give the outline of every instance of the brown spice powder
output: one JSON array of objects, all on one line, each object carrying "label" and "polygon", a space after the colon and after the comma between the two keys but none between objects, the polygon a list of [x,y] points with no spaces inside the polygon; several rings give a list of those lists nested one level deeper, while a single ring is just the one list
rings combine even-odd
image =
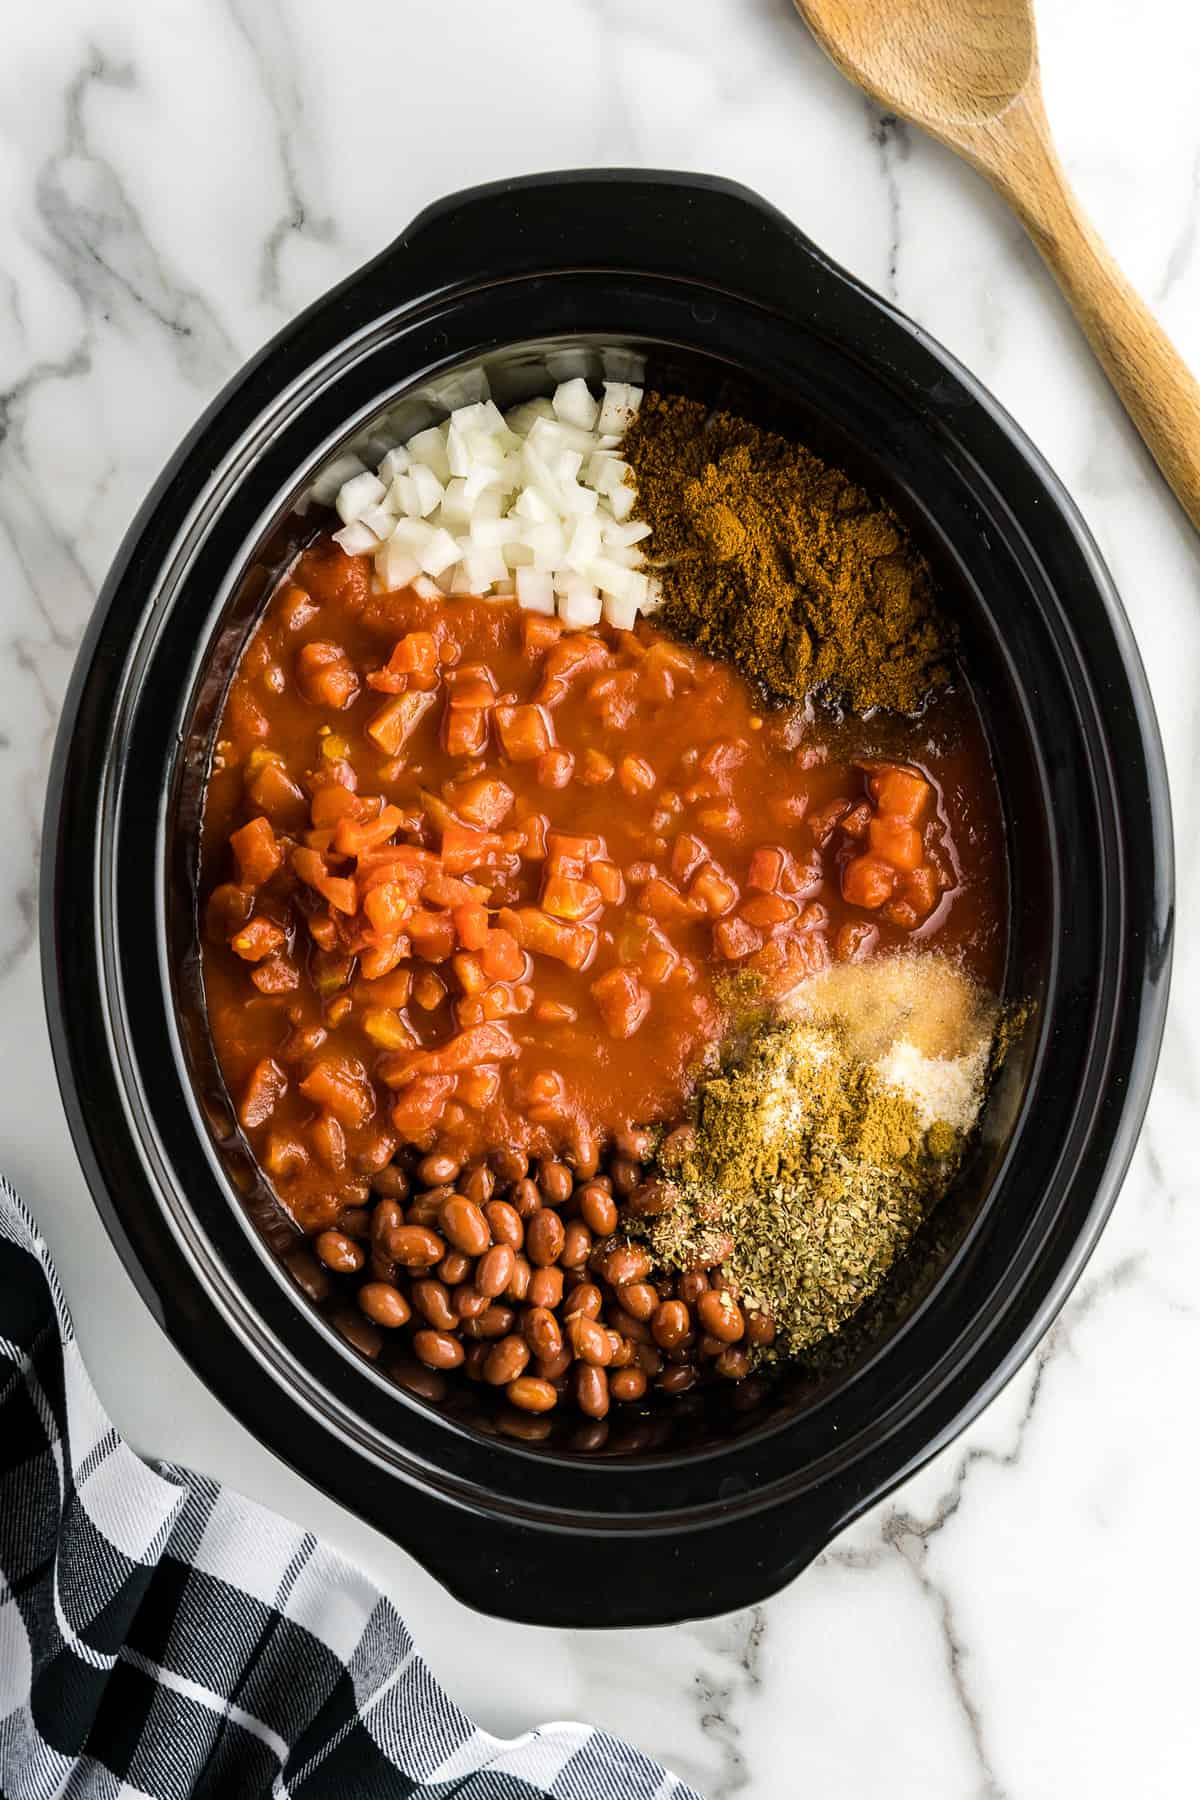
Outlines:
[{"label": "brown spice powder", "polygon": [[711,413],[700,402],[648,392],[621,448],[637,483],[639,515],[651,524],[653,558],[664,563],[662,625],[713,655],[729,659],[780,700],[800,701],[813,694],[862,714],[879,707],[912,714],[948,677],[946,628],[934,609],[928,568],[889,509],[805,449],[726,412]]}]

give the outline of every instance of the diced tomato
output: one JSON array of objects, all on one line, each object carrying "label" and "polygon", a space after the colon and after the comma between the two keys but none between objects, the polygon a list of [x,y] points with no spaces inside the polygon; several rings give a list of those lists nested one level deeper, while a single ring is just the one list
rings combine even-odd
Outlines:
[{"label": "diced tomato", "polygon": [[625,899],[625,883],[622,873],[616,864],[606,859],[595,859],[586,864],[586,877],[599,890],[602,900],[607,904],[620,904]]},{"label": "diced tomato", "polygon": [[708,859],[708,850],[702,841],[694,835],[684,832],[677,836],[672,846],[670,862],[671,873],[679,883],[686,882],[699,866]]},{"label": "diced tomato", "polygon": [[309,593],[299,585],[290,584],[281,594],[277,603],[281,620],[289,631],[300,630],[315,617],[319,609]]},{"label": "diced tomato", "polygon": [[563,1024],[574,1023],[578,1016],[576,1009],[565,1003],[544,1000],[536,1003],[533,1008],[533,1016],[537,1022],[547,1024]]},{"label": "diced tomato", "polygon": [[817,811],[808,813],[808,823],[814,844],[819,848],[824,848],[841,820],[850,812],[851,804],[849,800],[839,799],[831,802]]},{"label": "diced tomato", "polygon": [[476,1110],[482,1110],[493,1103],[499,1094],[501,1082],[500,1071],[492,1067],[483,1067],[478,1069],[465,1072],[458,1076],[455,1090],[457,1097],[464,1105]]},{"label": "diced tomato", "polygon": [[368,1122],[374,1110],[373,1091],[364,1066],[355,1057],[325,1058],[316,1063],[299,1085],[300,1092],[315,1104],[325,1107],[347,1128],[355,1129]]},{"label": "diced tomato", "polygon": [[589,924],[560,922],[537,908],[505,909],[499,913],[499,922],[502,928],[510,932],[522,948],[536,954],[543,954],[563,962],[572,969],[582,970],[590,960],[595,948],[596,932]]},{"label": "diced tomato", "polygon": [[388,667],[393,673],[411,676],[422,685],[433,686],[438,674],[438,650],[436,641],[431,633],[424,631],[414,631],[407,634],[397,642],[389,659]]},{"label": "diced tomato", "polygon": [[395,881],[383,881],[372,887],[363,897],[363,910],[373,929],[382,935],[389,935],[398,931],[412,912],[412,903],[407,889]]},{"label": "diced tomato", "polygon": [[940,886],[937,871],[927,864],[903,875],[899,884],[899,892],[904,901],[911,905],[920,917],[927,915],[937,902]]},{"label": "diced tomato", "polygon": [[397,935],[389,940],[364,949],[360,956],[360,972],[365,980],[376,980],[387,976],[410,952],[410,942],[404,935]]},{"label": "diced tomato", "polygon": [[432,969],[422,968],[414,973],[412,993],[413,1003],[425,1011],[434,1011],[445,997],[447,992],[446,984]]},{"label": "diced tomato", "polygon": [[842,819],[840,828],[847,836],[858,839],[864,837],[874,815],[868,802],[861,801]]},{"label": "diced tomato", "polygon": [[409,845],[390,845],[359,855],[357,877],[360,884],[371,885],[377,880],[396,880],[411,882],[415,893],[423,881],[439,873],[439,859],[433,852]]},{"label": "diced tomato", "polygon": [[784,992],[788,991],[800,981],[818,973],[828,965],[830,960],[827,942],[823,932],[812,931],[772,939],[750,958],[746,967],[763,977],[769,988]]},{"label": "diced tomato", "polygon": [[603,902],[599,888],[589,881],[574,879],[550,873],[542,886],[541,907],[554,918],[573,920],[590,918],[601,909]]},{"label": "diced tomato", "polygon": [[565,628],[558,616],[548,616],[525,612],[522,616],[522,637],[525,651],[530,654],[538,654],[553,647],[562,635]]},{"label": "diced tomato", "polygon": [[698,765],[699,774],[717,784],[716,792],[728,792],[732,774],[745,759],[749,752],[749,745],[742,739],[717,739],[709,746],[702,756]]},{"label": "diced tomato", "polygon": [[610,758],[594,748],[590,747],[584,750],[579,769],[579,780],[588,785],[602,785],[612,779],[615,773],[615,766]]},{"label": "diced tomato", "polygon": [[251,969],[250,978],[255,987],[263,994],[276,995],[293,991],[299,986],[300,976],[296,965],[280,955],[272,955]]},{"label": "diced tomato", "polygon": [[691,920],[700,916],[705,909],[700,901],[686,898],[670,883],[660,877],[654,877],[643,885],[638,894],[638,906],[640,910],[661,921],[676,920]]},{"label": "diced tomato", "polygon": [[466,826],[452,825],[445,829],[442,836],[441,857],[447,874],[461,875],[475,868],[500,852],[503,846],[499,836]]},{"label": "diced tomato", "polygon": [[651,996],[631,969],[619,967],[609,971],[591,984],[591,991],[609,1034],[620,1041],[635,1035],[650,1010]]},{"label": "diced tomato", "polygon": [[908,902],[897,897],[886,904],[880,911],[880,917],[897,928],[908,931],[914,929],[919,922],[919,916],[915,908]]},{"label": "diced tomato", "polygon": [[[367,1000],[369,1004],[402,1010],[409,1002],[412,984],[412,971],[408,968],[395,968],[374,978],[367,978],[370,984],[364,989],[356,989],[356,998]],[[360,961],[360,974],[364,973]]]},{"label": "diced tomato", "polygon": [[511,812],[514,802],[513,790],[497,777],[478,777],[455,785],[451,804],[458,815],[470,825],[487,830],[495,830]]},{"label": "diced tomato", "polygon": [[485,975],[496,981],[518,980],[525,974],[527,956],[510,930],[497,928],[490,931],[480,952],[480,963]]},{"label": "diced tomato", "polygon": [[452,957],[452,967],[463,993],[469,996],[481,993],[489,984],[491,977],[476,954],[460,952]]},{"label": "diced tomato", "polygon": [[421,897],[431,905],[449,908],[460,906],[484,906],[490,890],[485,887],[474,885],[458,877],[438,872],[422,883]]},{"label": "diced tomato", "polygon": [[267,1058],[256,1064],[248,1080],[239,1109],[239,1119],[244,1129],[253,1130],[263,1125],[273,1112],[288,1086],[288,1078],[284,1070],[273,1059]]},{"label": "diced tomato", "polygon": [[231,947],[239,957],[248,962],[257,963],[279,951],[286,943],[286,933],[279,925],[261,915],[253,918],[238,930],[230,941]]},{"label": "diced tomato", "polygon": [[448,696],[448,705],[451,710],[487,710],[494,705],[497,691],[495,679],[490,669],[482,663],[462,664],[446,677]]},{"label": "diced tomato", "polygon": [[447,754],[453,757],[475,758],[481,756],[487,747],[489,728],[489,713],[483,709],[454,709],[448,707],[443,717],[442,740]]},{"label": "diced tomato", "polygon": [[299,878],[323,896],[335,910],[350,915],[357,910],[358,900],[355,882],[348,878],[335,876],[330,873],[322,856],[314,850],[297,845],[292,851],[292,865]]},{"label": "diced tomato", "polygon": [[335,780],[326,780],[313,793],[310,805],[310,816],[314,827],[336,827],[341,820],[363,821],[377,817],[381,810],[380,803],[360,798],[357,793]]},{"label": "diced tomato", "polygon": [[242,883],[257,887],[269,880],[282,864],[283,854],[269,820],[264,816],[260,815],[232,833],[229,841],[238,865],[239,878]]},{"label": "diced tomato", "polygon": [[308,812],[304,793],[288,775],[279,758],[269,753],[256,763],[259,752],[255,751],[248,760],[245,789],[247,797],[256,808],[267,816],[279,830],[294,830],[303,824]]},{"label": "diced tomato", "polygon": [[489,924],[487,910],[476,902],[457,905],[451,914],[459,942],[465,950],[474,951],[482,949],[489,935]]},{"label": "diced tomato", "polygon": [[545,838],[552,822],[541,812],[532,812],[522,823],[522,854],[525,858],[525,862],[541,862],[545,857]]},{"label": "diced tomato", "polygon": [[519,1052],[506,1026],[498,1023],[487,1023],[461,1033],[436,1050],[425,1050],[414,1060],[421,1073],[438,1074],[455,1074],[473,1069],[477,1064],[513,1059]]},{"label": "diced tomato", "polygon": [[892,897],[896,881],[896,871],[891,864],[872,854],[866,853],[852,858],[843,866],[841,877],[841,891],[844,899],[851,904],[874,910],[880,907]]},{"label": "diced tomato", "polygon": [[717,949],[722,956],[730,960],[740,959],[762,948],[764,940],[761,932],[742,917],[720,919],[714,927],[714,941]]},{"label": "diced tomato", "polygon": [[628,795],[635,797],[648,793],[653,789],[656,779],[652,766],[642,757],[627,755],[620,762],[617,773],[620,784]]},{"label": "diced tomato", "polygon": [[581,836],[558,831],[550,831],[546,838],[547,854],[550,871],[574,879],[582,879],[587,865],[591,861],[606,858],[607,852],[604,840],[598,836]]},{"label": "diced tomato", "polygon": [[426,1075],[413,1080],[402,1092],[392,1106],[391,1121],[403,1142],[418,1141],[430,1132],[440,1118],[448,1100],[455,1089],[455,1077],[448,1075]]},{"label": "diced tomato", "polygon": [[352,663],[339,644],[313,639],[301,647],[296,656],[296,681],[300,691],[311,704],[333,710],[342,710],[353,702],[360,690],[359,677]]},{"label": "diced tomato", "polygon": [[714,864],[710,862],[703,865],[693,878],[688,889],[688,898],[702,908],[711,918],[719,917],[732,910],[738,899],[737,887]]},{"label": "diced tomato", "polygon": [[746,888],[763,893],[774,893],[780,889],[788,858],[785,851],[776,846],[762,846],[755,850],[751,858],[746,880]]},{"label": "diced tomato", "polygon": [[546,750],[536,759],[536,775],[539,785],[554,790],[559,790],[569,785],[574,771],[574,756],[568,751],[560,747]]},{"label": "diced tomato", "polygon": [[879,932],[874,923],[865,922],[848,922],[840,927],[835,938],[834,951],[838,961],[863,961],[871,954],[878,942]]},{"label": "diced tomato", "polygon": [[358,858],[365,850],[375,849],[386,843],[406,822],[406,815],[395,805],[385,805],[376,818],[365,823],[358,823],[346,816],[340,820],[335,831],[333,845],[339,855]]},{"label": "diced tomato", "polygon": [[338,940],[337,928],[331,916],[326,913],[308,918],[307,928],[313,941],[323,949],[332,949]]},{"label": "diced tomato", "polygon": [[382,1050],[397,1051],[413,1048],[417,1040],[396,1009],[381,1006],[366,1008],[361,1015],[362,1028],[368,1038]]},{"label": "diced tomato", "polygon": [[529,1010],[532,1003],[532,989],[524,985],[514,987],[501,983],[490,987],[473,1003],[479,1006],[480,1019],[491,1021],[519,1015]]},{"label": "diced tomato", "polygon": [[231,883],[221,883],[210,895],[205,911],[205,935],[211,942],[226,943],[251,915],[255,900],[254,890]]},{"label": "diced tomato", "polygon": [[541,706],[534,704],[496,706],[495,718],[500,741],[504,752],[513,763],[520,763],[536,759],[553,745],[553,733],[549,718]]},{"label": "diced tomato", "polygon": [[417,910],[410,914],[405,923],[405,928],[412,942],[414,952],[430,962],[439,963],[448,959],[455,948],[455,930],[452,918],[449,914]]},{"label": "diced tomato", "polygon": [[924,847],[920,831],[893,815],[873,817],[868,828],[868,841],[871,852],[902,872],[912,872],[922,865],[924,857]]},{"label": "diced tomato", "polygon": [[931,789],[925,778],[916,772],[898,765],[882,764],[869,773],[868,786],[879,812],[913,825],[918,822],[929,800]]},{"label": "diced tomato", "polygon": [[416,730],[424,716],[436,702],[436,693],[429,691],[411,690],[392,698],[371,718],[366,727],[367,736],[388,756],[397,756]]},{"label": "diced tomato", "polygon": [[544,665],[544,678],[536,698],[542,705],[553,706],[565,698],[573,678],[582,673],[607,666],[612,658],[601,640],[590,633],[578,633],[563,639],[550,650]]},{"label": "diced tomato", "polygon": [[739,910],[739,917],[759,929],[769,930],[794,918],[798,910],[796,903],[773,893],[759,893],[744,901]]},{"label": "diced tomato", "polygon": [[680,962],[680,958],[670,941],[661,930],[654,926],[648,926],[645,932],[643,943],[636,959],[639,972],[648,986],[655,988],[663,985],[672,977]]}]

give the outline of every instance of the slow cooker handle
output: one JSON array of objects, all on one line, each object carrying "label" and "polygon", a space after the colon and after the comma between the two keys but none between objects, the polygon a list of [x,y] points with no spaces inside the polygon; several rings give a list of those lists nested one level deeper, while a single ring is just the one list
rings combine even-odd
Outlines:
[{"label": "slow cooker handle", "polygon": [[422,296],[541,273],[607,269],[686,280],[725,290],[790,314],[821,311],[831,292],[855,284],[779,211],[748,188],[715,176],[664,171],[611,169],[556,172],[508,180],[461,191],[429,206],[351,285],[387,309]]}]

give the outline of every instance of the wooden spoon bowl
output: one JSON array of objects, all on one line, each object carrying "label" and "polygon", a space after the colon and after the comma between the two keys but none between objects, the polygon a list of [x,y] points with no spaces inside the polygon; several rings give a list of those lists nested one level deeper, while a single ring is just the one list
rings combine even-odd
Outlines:
[{"label": "wooden spoon bowl", "polygon": [[986,177],[1018,213],[1058,281],[1116,391],[1194,525],[1200,528],[1200,387],[1153,315],[1123,276],[1079,206],[1056,153],[1042,100],[1032,0],[828,0],[793,0],[798,10],[837,67],[886,109],[915,123],[964,157]]}]

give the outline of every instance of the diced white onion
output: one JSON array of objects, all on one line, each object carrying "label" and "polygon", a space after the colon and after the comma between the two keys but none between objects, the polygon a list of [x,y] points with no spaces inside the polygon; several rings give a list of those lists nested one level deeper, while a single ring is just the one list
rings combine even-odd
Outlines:
[{"label": "diced white onion", "polygon": [[622,433],[627,430],[639,408],[643,397],[643,389],[631,384],[620,382],[605,381],[603,402],[600,409],[597,429],[601,434]]},{"label": "diced white onion", "polygon": [[523,609],[552,616],[555,609],[555,597],[551,572],[521,566],[516,572],[516,592],[518,604]]},{"label": "diced white onion", "polygon": [[336,509],[344,524],[348,525],[361,518],[363,513],[383,500],[387,491],[382,481],[372,473],[364,470],[348,479],[337,492]]},{"label": "diced white onion", "polygon": [[374,551],[378,548],[379,540],[369,528],[356,520],[333,534],[335,540],[347,555],[358,555]]},{"label": "diced white onion", "polygon": [[568,629],[585,629],[598,623],[602,617],[603,606],[599,592],[580,577],[568,577],[565,590],[558,602],[559,615]]},{"label": "diced white onion", "polygon": [[435,511],[442,501],[444,493],[443,485],[428,465],[421,463],[413,463],[410,476],[416,495],[418,517],[427,517]]},{"label": "diced white onion", "polygon": [[391,534],[396,523],[396,516],[390,508],[384,505],[368,507],[357,521],[370,530],[379,541],[387,539]]},{"label": "diced white onion", "polygon": [[422,569],[431,576],[437,576],[459,560],[459,545],[453,536],[443,528],[434,530],[424,549],[417,552],[419,562]]},{"label": "diced white onion", "polygon": [[329,505],[333,504],[341,488],[358,473],[363,472],[365,466],[358,455],[351,453],[346,453],[334,459],[314,480],[309,491],[311,500],[317,505]]},{"label": "diced white onion", "polygon": [[561,383],[556,389],[552,399],[552,407],[557,417],[565,423],[590,432],[594,430],[600,409],[599,404],[592,395],[585,380],[580,376]]},{"label": "diced white onion", "polygon": [[618,630],[633,631],[640,609],[634,600],[620,599],[607,595],[603,602],[603,613],[609,624]]},{"label": "diced white onion", "polygon": [[617,628],[631,629],[638,615],[661,602],[661,579],[642,570],[649,524],[632,518],[637,496],[629,466],[619,455],[621,438],[642,400],[642,388],[622,380],[605,380],[603,402],[591,392],[579,354],[564,351],[554,369],[560,380],[551,399],[540,396],[501,413],[476,372],[430,385],[423,397],[452,409],[444,423],[416,433],[404,443],[391,444],[383,427],[370,442],[380,470],[373,475],[354,454],[335,460],[311,490],[334,501],[345,525],[336,540],[351,553],[374,552],[378,580],[390,590],[409,585],[427,599],[442,594],[515,594],[522,609],[559,616],[570,629],[585,629],[606,616]]},{"label": "diced white onion", "polygon": [[375,558],[376,571],[384,588],[388,591],[395,591],[411,584],[420,577],[420,567],[415,556],[393,537],[379,548]]},{"label": "diced white onion", "polygon": [[449,479],[450,473],[446,448],[446,434],[443,427],[431,427],[416,434],[409,440],[406,447],[410,457],[425,464],[443,484]]},{"label": "diced white onion", "polygon": [[613,489],[607,497],[613,517],[619,522],[628,519],[632,512],[636,503],[636,490],[632,485],[624,484]]},{"label": "diced white onion", "polygon": [[380,480],[390,487],[398,475],[405,473],[410,466],[411,456],[407,446],[399,445],[388,451],[379,464],[378,473]]}]

